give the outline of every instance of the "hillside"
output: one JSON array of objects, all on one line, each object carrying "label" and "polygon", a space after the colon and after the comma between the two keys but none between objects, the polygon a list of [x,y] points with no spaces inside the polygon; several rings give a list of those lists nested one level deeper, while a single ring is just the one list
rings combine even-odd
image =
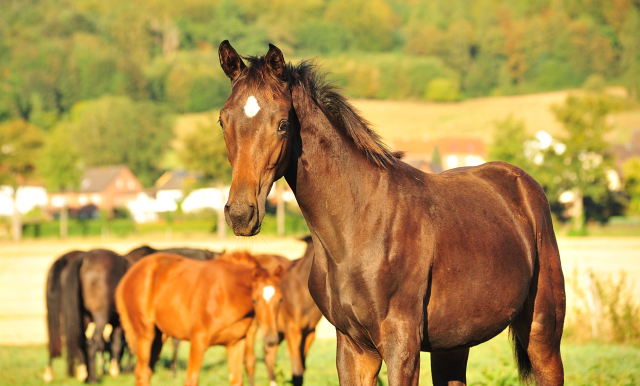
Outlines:
[{"label": "hillside", "polygon": [[[354,104],[373,125],[374,129],[391,145],[395,139],[405,138],[410,139],[433,139],[444,136],[465,137],[477,137],[488,143],[492,141],[495,130],[495,122],[503,120],[510,115],[526,122],[527,129],[533,134],[540,130],[548,131],[553,137],[562,133],[562,126],[556,121],[550,107],[555,104],[562,104],[570,90],[553,92],[515,96],[477,98],[453,103],[443,103],[412,101],[368,100],[351,100]],[[612,115],[611,121],[615,128],[608,138],[613,143],[621,143],[629,139],[631,131],[635,128],[640,128],[640,109],[621,112]],[[174,130],[178,139],[200,124],[214,123],[218,116],[217,110],[208,113],[185,114],[178,117]],[[174,147],[179,145],[179,139],[174,142]],[[619,91],[612,88],[611,92]]]}]

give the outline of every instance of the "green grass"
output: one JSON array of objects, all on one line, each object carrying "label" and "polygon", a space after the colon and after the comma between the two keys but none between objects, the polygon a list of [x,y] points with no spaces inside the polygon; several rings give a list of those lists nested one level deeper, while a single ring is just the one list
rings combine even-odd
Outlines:
[{"label": "green grass", "polygon": [[[640,347],[591,343],[582,345],[563,342],[562,350],[565,368],[565,381],[567,385],[634,385],[640,383]],[[504,333],[496,338],[471,350],[467,374],[468,385],[519,385],[510,347]],[[44,345],[36,346],[0,346],[0,385],[43,385],[41,376],[47,361],[46,349]],[[335,365],[335,340],[316,340],[310,351],[307,371],[305,375],[305,385],[339,385]],[[207,351],[200,377],[200,385],[228,385],[228,374],[225,349],[220,346],[214,346]],[[180,351],[179,371],[175,378],[171,376],[168,366],[171,353],[171,345],[167,344],[151,381],[152,385],[172,386],[184,384],[186,364],[188,356],[188,343],[182,343]],[[291,372],[285,345],[281,344],[276,367],[277,380],[280,385],[288,384]],[[82,385],[79,381],[67,378],[64,374],[65,365],[63,359],[57,359],[54,363],[54,380],[50,385]],[[101,378],[100,385],[131,385],[135,382],[132,374],[125,374],[115,379],[105,376]],[[256,350],[259,360],[256,367],[256,385],[267,385],[266,365],[262,361],[261,349]],[[420,385],[431,385],[428,353],[422,353]],[[386,368],[383,364],[379,385],[387,385]]]}]

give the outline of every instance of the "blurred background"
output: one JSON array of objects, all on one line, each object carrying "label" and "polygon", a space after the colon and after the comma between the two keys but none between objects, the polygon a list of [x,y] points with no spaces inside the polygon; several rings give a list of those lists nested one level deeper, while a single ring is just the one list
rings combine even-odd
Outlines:
[{"label": "blurred background", "polygon": [[[407,152],[407,161],[428,172],[501,159],[523,167],[543,185],[552,204],[557,227],[573,234],[585,234],[589,226],[597,233],[640,232],[640,169],[640,110],[638,102],[640,79],[640,2],[636,0],[537,0],[518,2],[494,0],[406,0],[306,1],[208,0],[74,1],[3,0],[0,22],[0,238],[10,238],[163,231],[169,235],[187,221],[190,227],[212,232],[225,225],[217,220],[230,172],[216,116],[230,92],[230,84],[219,67],[216,47],[226,38],[244,55],[263,55],[269,42],[281,48],[289,62],[313,57],[374,124],[390,146]],[[300,233],[306,230],[291,194],[282,185],[281,194],[272,193],[270,213],[275,216],[278,199],[282,214],[267,232]]]},{"label": "blurred background", "polygon": [[[0,344],[43,343],[42,286],[46,267],[56,255],[70,249],[105,245],[121,253],[140,243],[152,241],[163,247],[180,242],[221,249],[241,246],[269,251],[275,236],[302,236],[309,231],[285,182],[279,181],[271,193],[261,237],[257,244],[232,238],[221,214],[230,181],[230,170],[217,116],[232,89],[218,62],[217,47],[226,38],[241,55],[265,55],[269,42],[281,48],[288,62],[314,58],[329,80],[339,85],[392,149],[406,151],[406,162],[428,173],[500,159],[522,167],[542,185],[550,201],[569,288],[571,309],[564,334],[573,342],[606,342],[609,346],[566,345],[568,378],[571,384],[635,384],[640,360],[640,288],[632,286],[640,277],[640,0],[270,0],[0,0],[0,294],[6,298],[0,305],[0,323],[12,323]],[[508,350],[494,345],[482,352],[485,357],[498,356],[503,367],[476,361],[473,375],[487,384],[518,384]],[[318,384],[335,383],[334,350],[327,345],[318,375]],[[0,362],[23,366],[30,361],[24,348],[0,350]],[[25,380],[41,370],[43,348],[32,348],[37,369],[25,371]],[[291,241],[282,253],[290,257],[299,256],[299,241]],[[33,289],[25,299],[14,288],[27,283]],[[28,318],[31,338],[16,336]]]}]

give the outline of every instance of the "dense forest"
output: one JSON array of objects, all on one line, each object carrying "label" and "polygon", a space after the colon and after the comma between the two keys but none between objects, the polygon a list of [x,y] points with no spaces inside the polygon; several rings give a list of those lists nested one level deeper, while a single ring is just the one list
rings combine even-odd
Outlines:
[{"label": "dense forest", "polygon": [[[252,55],[266,52],[268,42],[280,47],[289,61],[315,57],[334,81],[353,97],[447,101],[479,96],[517,94],[582,86],[591,83],[624,85],[632,97],[637,97],[640,85],[640,0],[537,0],[521,1],[491,0],[181,0],[0,0],[0,124],[5,132],[20,132],[26,121],[46,134],[51,155],[59,148],[50,143],[71,144],[62,151],[68,160],[80,159],[84,165],[127,163],[147,186],[160,174],[159,155],[168,147],[171,134],[170,114],[206,111],[220,107],[230,92],[230,84],[219,67],[216,47],[227,38],[241,54]],[[111,138],[109,143],[95,143],[96,138]]]}]

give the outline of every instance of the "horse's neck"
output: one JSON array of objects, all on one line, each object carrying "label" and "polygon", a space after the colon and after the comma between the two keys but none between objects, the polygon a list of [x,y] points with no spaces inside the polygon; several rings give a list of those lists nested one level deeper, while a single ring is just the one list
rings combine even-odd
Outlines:
[{"label": "horse's neck", "polygon": [[294,98],[294,107],[300,123],[300,133],[302,149],[297,160],[297,169],[294,177],[288,175],[287,179],[293,190],[302,212],[312,231],[321,238],[329,238],[335,240],[349,237],[349,231],[355,227],[353,222],[358,221],[359,213],[366,206],[366,202],[381,176],[381,171],[367,159],[345,135],[331,125],[330,121],[310,98],[303,93],[295,93]]}]

